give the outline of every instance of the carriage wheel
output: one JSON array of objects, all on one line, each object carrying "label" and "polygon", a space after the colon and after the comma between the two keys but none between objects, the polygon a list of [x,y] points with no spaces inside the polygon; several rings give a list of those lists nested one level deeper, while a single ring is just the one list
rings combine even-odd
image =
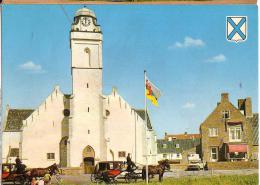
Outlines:
[{"label": "carriage wheel", "polygon": [[17,184],[21,185],[25,185],[26,184],[26,180],[25,179],[23,176],[16,176],[14,179],[13,183],[15,184],[13,185],[19,185]]},{"label": "carriage wheel", "polygon": [[91,181],[92,183],[96,183],[97,182],[96,179],[96,174],[91,174]]},{"label": "carriage wheel", "polygon": [[132,183],[137,181],[137,177],[136,177],[135,173],[127,173],[125,176],[125,181],[128,183]]},{"label": "carriage wheel", "polygon": [[114,178],[110,178],[110,182],[107,184],[116,185],[118,183],[116,179]]},{"label": "carriage wheel", "polygon": [[91,174],[91,182],[94,183],[99,183],[103,182],[102,177],[101,177],[96,174]]}]

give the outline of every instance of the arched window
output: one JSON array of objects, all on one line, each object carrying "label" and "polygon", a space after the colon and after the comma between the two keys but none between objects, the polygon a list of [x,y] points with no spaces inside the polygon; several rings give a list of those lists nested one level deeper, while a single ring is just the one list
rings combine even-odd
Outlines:
[{"label": "arched window", "polygon": [[87,48],[85,50],[86,56],[87,54],[86,59],[89,61],[87,61],[89,65],[89,67],[91,67],[91,63],[90,58],[91,60],[90,54],[91,56],[90,50],[91,49]]}]

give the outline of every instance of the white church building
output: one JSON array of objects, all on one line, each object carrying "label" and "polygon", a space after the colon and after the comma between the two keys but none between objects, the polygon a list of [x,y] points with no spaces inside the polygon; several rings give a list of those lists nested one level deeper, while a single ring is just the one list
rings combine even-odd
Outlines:
[{"label": "white church building", "polygon": [[34,109],[19,109],[13,108],[8,105],[3,116],[2,155],[3,163],[8,162],[13,162],[18,155],[28,167],[46,167],[54,163],[58,164],[62,167],[80,167],[84,169],[95,164],[100,161],[125,161],[128,153],[132,155],[132,160],[138,164],[146,164],[146,153],[148,153],[148,164],[156,164],[157,145],[156,144],[156,135],[148,115],[147,127],[145,121],[145,114],[144,110],[136,109],[129,105],[115,89],[108,95],[103,95],[102,72],[103,68],[102,63],[102,36],[101,27],[97,24],[97,20],[94,12],[86,8],[82,8],[76,12],[70,32],[71,62],[72,88],[72,94],[64,94],[57,85],[46,99],[39,106]]}]

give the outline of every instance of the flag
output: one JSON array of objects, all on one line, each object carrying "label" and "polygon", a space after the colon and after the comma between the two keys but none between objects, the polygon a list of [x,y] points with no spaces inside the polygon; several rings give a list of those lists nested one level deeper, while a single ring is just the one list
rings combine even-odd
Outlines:
[{"label": "flag", "polygon": [[161,93],[159,89],[146,78],[146,95],[147,99],[151,100],[152,104],[156,106],[158,106],[158,99],[161,95]]}]

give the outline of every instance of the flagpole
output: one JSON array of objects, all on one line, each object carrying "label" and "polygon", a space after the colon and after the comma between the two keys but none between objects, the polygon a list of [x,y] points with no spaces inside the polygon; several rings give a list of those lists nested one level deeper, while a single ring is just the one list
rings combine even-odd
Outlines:
[{"label": "flagpole", "polygon": [[146,70],[144,70],[144,87],[145,103],[144,101],[145,105],[145,140],[146,148],[145,152],[146,164],[146,184],[150,183],[148,181],[149,178],[148,175],[148,151],[147,144],[148,146],[147,137],[147,105],[146,90]]}]

